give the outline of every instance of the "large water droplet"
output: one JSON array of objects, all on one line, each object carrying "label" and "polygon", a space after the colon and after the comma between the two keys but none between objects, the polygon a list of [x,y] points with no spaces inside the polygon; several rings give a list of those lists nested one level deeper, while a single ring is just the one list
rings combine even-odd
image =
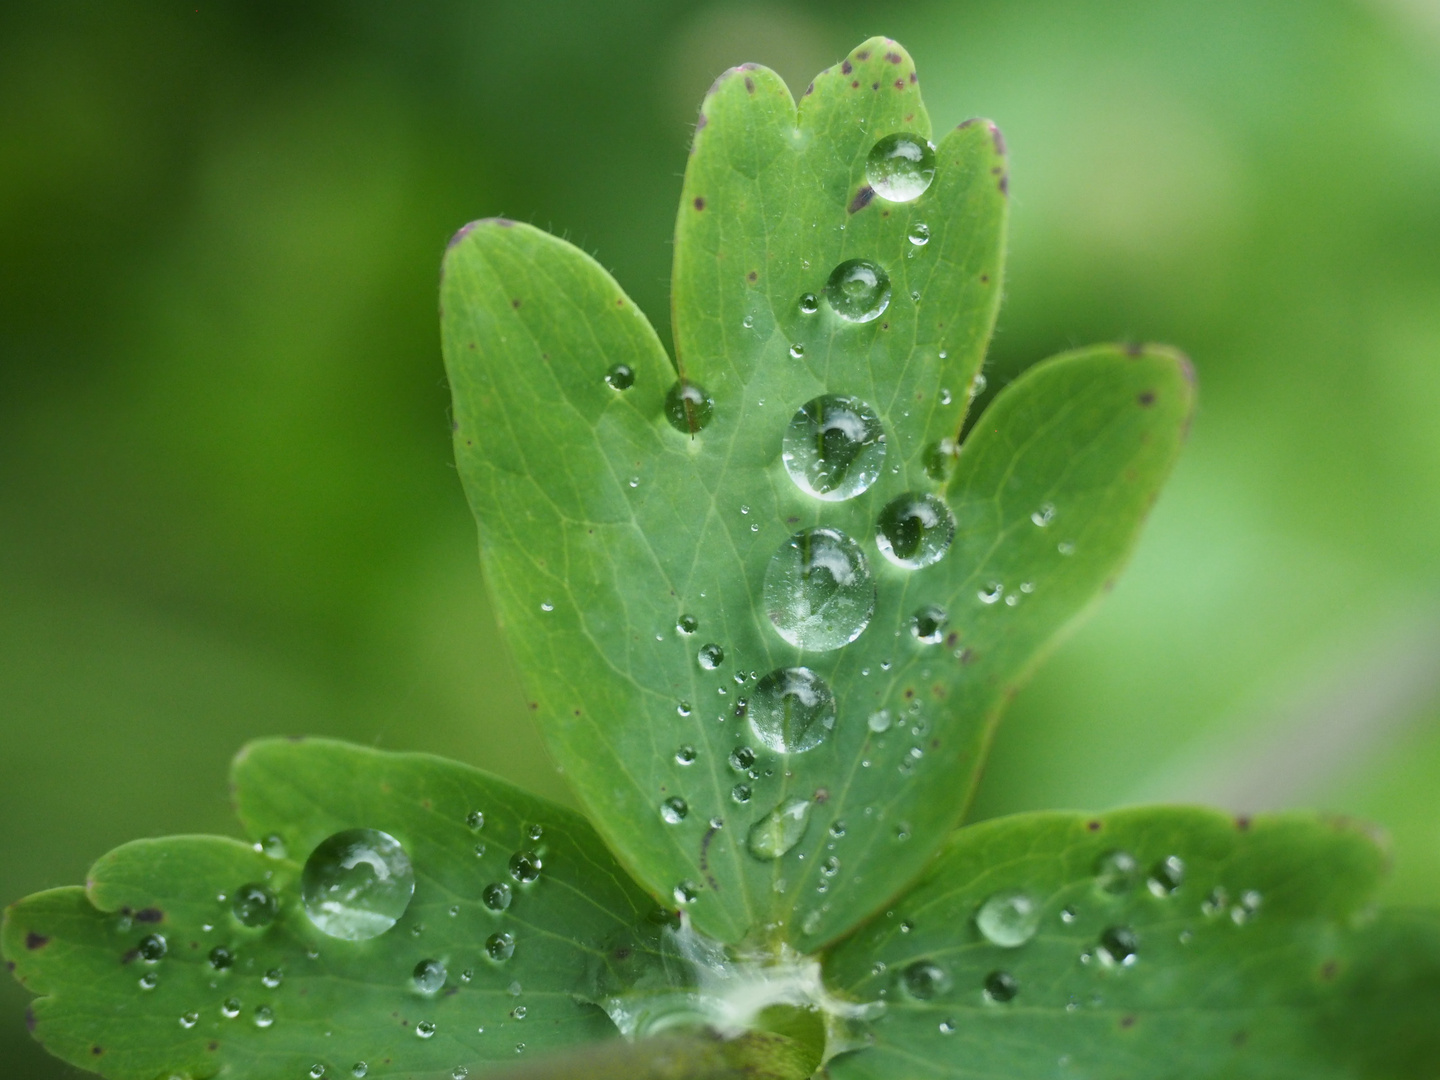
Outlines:
[{"label": "large water droplet", "polygon": [[359,1080],[363,1080],[368,1074],[368,1064],[364,1062],[357,1062],[351,1067],[351,1075]]},{"label": "large water droplet", "polygon": [[1018,992],[1019,986],[1017,981],[1009,972],[999,971],[994,971],[987,976],[984,983],[984,991],[987,998],[992,1001],[1003,1003],[1012,1000]]},{"label": "large water droplet", "polygon": [[422,994],[434,994],[444,987],[447,976],[447,970],[444,964],[437,960],[427,959],[419,962],[415,967],[412,974],[414,985]]},{"label": "large water droplet", "polygon": [[520,883],[531,883],[538,878],[542,869],[542,860],[535,852],[526,850],[516,852],[511,856],[508,866],[511,876]]},{"label": "large water droplet", "polygon": [[713,400],[704,388],[692,382],[682,380],[676,382],[667,393],[664,409],[666,418],[675,429],[683,433],[692,435],[705,427],[712,418],[714,404]]},{"label": "large water droplet", "polygon": [[485,946],[487,955],[494,961],[501,962],[509,959],[514,953],[515,945],[513,936],[506,932],[497,932],[488,937]]},{"label": "large water droplet", "polygon": [[332,835],[313,850],[302,873],[302,894],[307,915],[323,933],[345,940],[362,940],[378,936],[391,928],[403,916],[413,896],[415,877],[410,861],[399,840],[379,830],[353,829]]},{"label": "large water droplet", "polygon": [[1139,868],[1135,857],[1125,850],[1113,850],[1101,856],[1096,865],[1096,884],[1102,891],[1117,895],[1129,892],[1135,888],[1139,878]]},{"label": "large water droplet", "polygon": [[946,503],[932,494],[908,493],[893,500],[884,507],[877,522],[877,546],[884,555],[899,566],[912,569],[930,566],[944,556],[954,538],[955,526],[954,517]]},{"label": "large water droplet", "polygon": [[822,651],[837,649],[858,637],[868,623],[875,607],[876,591],[866,560],[858,544],[844,533],[827,527],[800,531],[788,539],[771,558],[764,581],[764,600],[770,620],[784,640],[801,648]]},{"label": "large water droplet", "polygon": [[836,712],[835,699],[828,685],[807,667],[776,669],[763,677],[756,686],[748,711],[749,720],[756,735],[765,746],[778,753],[801,753],[818,745],[828,737],[834,727]]},{"label": "large water droplet", "polygon": [[793,798],[781,803],[752,826],[747,837],[747,845],[751,853],[759,859],[771,860],[780,858],[797,845],[808,827],[812,805],[809,799]]},{"label": "large water droplet", "polygon": [[662,818],[666,823],[674,825],[683,821],[688,814],[688,803],[681,797],[671,797],[664,800],[660,806],[660,813]]},{"label": "large water droplet", "polygon": [[784,434],[782,459],[793,481],[805,492],[826,501],[840,501],[860,494],[873,484],[880,474],[886,450],[885,435],[878,416],[870,406],[858,398],[839,395],[824,395],[811,400],[795,413]]},{"label": "large water droplet", "polygon": [[1180,888],[1184,881],[1185,867],[1184,862],[1177,856],[1172,855],[1160,860],[1152,869],[1147,882],[1149,890],[1155,895],[1161,897],[1170,896]]},{"label": "large water droplet", "polygon": [[1103,957],[1112,963],[1127,966],[1133,964],[1137,958],[1138,944],[1135,933],[1127,927],[1112,927],[1105,930],[1100,937],[1100,948]]},{"label": "large water droplet", "polygon": [[899,132],[884,137],[875,144],[867,158],[866,175],[870,185],[878,195],[890,201],[907,202],[918,198],[930,185],[935,174],[936,157],[934,147],[926,140],[909,132]]},{"label": "large water droplet", "polygon": [[929,960],[919,960],[909,965],[902,973],[901,980],[907,992],[912,996],[921,1000],[928,1000],[949,990],[951,983],[950,974],[937,964]]},{"label": "large water droplet", "polygon": [[884,269],[874,262],[863,259],[852,259],[838,265],[830,275],[824,290],[826,299],[837,315],[848,321],[864,323],[878,318],[888,306],[891,293],[890,279]]},{"label": "large water droplet", "polygon": [[165,956],[168,950],[167,942],[163,935],[155,934],[146,935],[139,943],[138,950],[141,958],[146,962],[153,963],[157,962]]},{"label": "large water droplet", "polygon": [[744,804],[750,800],[752,793],[751,788],[745,784],[741,783],[736,785],[732,788],[731,795],[732,799],[737,803]]},{"label": "large water droplet", "polygon": [[248,927],[263,927],[273,922],[278,911],[278,900],[270,890],[258,883],[250,883],[242,886],[235,891],[232,902],[232,912],[237,921]]},{"label": "large water droplet", "polygon": [[1020,891],[1007,891],[994,894],[981,905],[976,916],[976,924],[982,935],[992,944],[1006,948],[1015,948],[1025,944],[1034,936],[1038,928],[1041,915],[1040,907],[1029,895]]}]

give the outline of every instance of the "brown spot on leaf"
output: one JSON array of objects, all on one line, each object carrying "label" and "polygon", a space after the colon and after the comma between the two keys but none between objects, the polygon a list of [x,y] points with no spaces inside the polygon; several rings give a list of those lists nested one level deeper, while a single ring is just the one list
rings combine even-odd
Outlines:
[{"label": "brown spot on leaf", "polygon": [[1006,152],[1006,145],[1002,134],[999,128],[992,123],[989,128],[993,144],[997,153],[1003,156]]},{"label": "brown spot on leaf", "polygon": [[818,805],[822,805],[828,801],[830,794],[827,788],[816,788],[814,795],[814,802]]},{"label": "brown spot on leaf", "polygon": [[903,692],[902,696],[907,700],[912,699],[915,695],[915,691],[913,687],[907,687]]},{"label": "brown spot on leaf", "polygon": [[696,122],[695,129],[697,132],[705,128],[708,123],[708,118],[706,114],[700,113]]},{"label": "brown spot on leaf", "polygon": [[488,220],[492,223],[503,228],[511,228],[514,224],[513,220],[508,219],[501,217],[496,217]]},{"label": "brown spot on leaf", "polygon": [[46,946],[50,940],[49,936],[42,935],[33,931],[28,931],[25,940],[25,946],[27,950],[37,950]]},{"label": "brown spot on leaf", "polygon": [[859,88],[860,84],[858,80],[854,80],[851,84],[851,89]]},{"label": "brown spot on leaf", "polygon": [[968,665],[974,662],[975,656],[973,649],[967,647],[962,649],[958,657],[959,660],[962,665]]},{"label": "brown spot on leaf", "polygon": [[753,94],[755,90],[755,85],[753,79],[747,75],[744,80],[745,87],[748,93]]},{"label": "brown spot on leaf", "polygon": [[447,250],[454,247],[464,239],[475,227],[478,222],[471,222],[464,225],[452,235],[447,244]]},{"label": "brown spot on leaf", "polygon": [[850,74],[853,70],[852,65],[848,59],[843,61],[841,67],[842,74]]},{"label": "brown spot on leaf", "polygon": [[696,211],[703,211],[705,207],[706,202],[703,196],[696,196],[693,201],[693,205]]},{"label": "brown spot on leaf", "polygon": [[1251,825],[1251,818],[1247,815],[1240,815],[1235,818],[1235,826],[1238,830],[1243,832],[1249,830]]},{"label": "brown spot on leaf", "polygon": [[970,118],[963,121],[957,125],[957,130],[962,130],[971,127],[977,122],[976,118]]},{"label": "brown spot on leaf", "polygon": [[814,84],[815,83],[811,82],[805,91],[803,96],[808,96],[814,93]]},{"label": "brown spot on leaf", "polygon": [[944,685],[938,682],[932,685],[931,692],[932,696],[938,700],[944,700],[947,696],[947,691]]},{"label": "brown spot on leaf", "polygon": [[1149,407],[1153,405],[1155,401],[1155,395],[1153,391],[1144,391],[1138,395],[1137,400],[1139,405],[1143,407]]},{"label": "brown spot on leaf", "polygon": [[518,298],[516,298],[511,300],[512,308],[518,309],[521,305],[522,301]]},{"label": "brown spot on leaf", "polygon": [[1120,1018],[1120,1025],[1122,1029],[1127,1029],[1132,1027],[1135,1025],[1137,1018],[1134,1014],[1126,1014]]},{"label": "brown spot on leaf", "polygon": [[987,274],[980,275],[980,280],[982,284],[988,284],[990,280],[990,276]]},{"label": "brown spot on leaf", "polygon": [[868,205],[874,197],[875,192],[867,183],[858,190],[847,208],[847,212],[853,215]]},{"label": "brown spot on leaf", "polygon": [[538,710],[538,702],[529,702],[528,705],[531,710]]},{"label": "brown spot on leaf", "polygon": [[1102,822],[1098,819],[1091,819],[1086,826],[1089,832],[1097,832],[1101,830],[1102,826]]},{"label": "brown spot on leaf", "polygon": [[887,52],[885,55],[885,59],[892,64],[898,64],[902,62],[902,58],[898,53],[892,52]]},{"label": "brown spot on leaf", "polygon": [[1002,175],[998,182],[998,189],[1002,195],[1008,196],[1008,176],[1004,176]]},{"label": "brown spot on leaf", "polygon": [[154,907],[141,910],[135,913],[134,918],[137,922],[146,923],[158,923],[164,920],[164,911]]},{"label": "brown spot on leaf", "polygon": [[98,1045],[93,1045],[90,1052],[92,1056],[100,1056],[104,1054],[104,1049]]},{"label": "brown spot on leaf", "polygon": [[758,273],[752,269],[747,276],[747,280],[754,284],[758,279]]},{"label": "brown spot on leaf", "polygon": [[918,83],[918,74],[914,71],[912,71],[909,76],[909,81],[913,84]]},{"label": "brown spot on leaf", "polygon": [[903,79],[899,79],[897,78],[894,82],[894,88],[898,90],[903,90],[905,85]]},{"label": "brown spot on leaf", "polygon": [[855,53],[857,60],[864,61],[869,59],[871,54],[869,50],[862,50]]},{"label": "brown spot on leaf", "polygon": [[876,82],[872,83],[872,91],[879,89],[880,84],[877,80]]}]

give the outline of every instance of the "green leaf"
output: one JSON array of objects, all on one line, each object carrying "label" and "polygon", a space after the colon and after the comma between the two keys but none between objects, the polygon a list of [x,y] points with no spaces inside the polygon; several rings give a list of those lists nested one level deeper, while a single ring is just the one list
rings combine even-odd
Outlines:
[{"label": "green leaf", "polygon": [[1113,1077],[1235,1078],[1432,1076],[1440,1043],[1440,922],[1434,914],[1376,913],[1369,905],[1384,859],[1372,838],[1349,822],[1295,814],[1236,820],[1207,810],[1130,809],[1092,818],[1067,813],[1023,814],[960,829],[913,890],[827,957],[826,982],[851,997],[888,1003],[868,1050],[830,1062],[835,1080],[890,1077]]},{"label": "green leaf", "polygon": [[[650,327],[617,285],[585,254],[530,227],[495,219],[470,226],[449,249],[442,286],[444,348],[455,402],[457,463],[481,529],[481,558],[535,709],[555,753],[612,849],[656,895],[688,903],[698,929],[726,941],[785,938],[808,952],[856,924],[912,878],[958,820],[969,798],[998,709],[1043,648],[1115,573],[1174,458],[1192,403],[1186,363],[1163,350],[1098,348],[1044,365],[1002,393],[959,455],[953,453],[1000,296],[1006,169],[998,131],[970,122],[938,139],[931,187],[911,202],[872,192],[866,162],[878,140],[895,133],[929,137],[910,58],[893,43],[876,38],[821,76],[796,108],[783,84],[767,69],[744,67],[723,75],[706,99],[685,181],[675,245],[674,322],[679,367],[711,402],[668,422],[666,397],[677,376]],[[854,539],[874,586],[874,613],[852,644],[824,649],[771,623],[790,618],[766,589],[768,567],[799,530],[824,526]],[[836,456],[834,467],[875,477],[869,489],[845,501],[821,501],[793,482],[782,459],[782,438],[800,407],[823,393],[854,395],[871,408],[885,434],[883,465]],[[877,521],[906,493],[948,497],[959,530],[939,563],[912,570],[892,564],[877,546]],[[876,319],[848,322],[823,297],[833,270],[854,257],[882,265],[890,280],[890,303]],[[815,594],[816,620],[838,646],[870,603],[869,585]],[[775,685],[834,698],[835,714],[789,716],[776,732],[766,727],[761,700]],[[937,608],[934,642],[912,634],[916,615]]]},{"label": "green leaf", "polygon": [[[177,837],[126,844],[97,862],[85,888],[59,889],[25,899],[6,911],[3,948],[21,982],[40,996],[33,1006],[34,1035],[56,1056],[109,1077],[151,1080],[157,1076],[302,1077],[316,1064],[338,1077],[363,1060],[373,1076],[451,1077],[451,1070],[528,1055],[615,1036],[614,1026],[598,1007],[580,1002],[598,978],[610,978],[605,942],[617,935],[632,941],[655,906],[620,870],[581,817],[468,767],[419,754],[388,754],[326,740],[257,742],[239,756],[233,772],[239,813],[256,845],[218,837]],[[307,915],[301,892],[302,867],[311,852],[332,834],[358,828],[379,830],[399,840],[413,865],[414,895],[395,927],[368,940],[343,940],[322,933]],[[235,901],[247,884],[261,885],[279,901],[269,925],[246,925],[236,916]],[[529,851],[544,865],[536,881],[522,884],[509,870],[513,854]],[[493,960],[486,943],[496,934],[510,934],[514,955]],[[428,990],[417,986],[416,967],[426,960],[444,965]],[[495,910],[484,898],[491,883],[509,888],[509,908]],[[164,939],[164,957],[147,961],[141,942],[154,934]]]}]

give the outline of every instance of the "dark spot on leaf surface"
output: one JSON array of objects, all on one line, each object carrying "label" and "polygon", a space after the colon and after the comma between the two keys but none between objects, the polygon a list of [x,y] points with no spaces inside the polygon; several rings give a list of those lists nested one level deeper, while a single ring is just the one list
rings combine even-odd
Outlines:
[{"label": "dark spot on leaf surface", "polygon": [[496,218],[486,219],[491,223],[506,228],[512,227],[514,223],[512,220],[501,217],[494,217]]},{"label": "dark spot on leaf surface", "polygon": [[157,908],[146,908],[135,913],[134,917],[136,921],[143,923],[158,923],[164,920],[164,912]]},{"label": "dark spot on leaf surface", "polygon": [[842,62],[841,69],[843,74],[850,74],[853,70],[852,65],[848,59]]},{"label": "dark spot on leaf surface", "polygon": [[898,64],[902,62],[902,58],[898,53],[892,52],[887,52],[885,55],[885,59],[892,64]]},{"label": "dark spot on leaf surface", "polygon": [[33,1034],[36,1029],[36,1019],[32,1008],[27,1007],[25,1011],[25,1023],[28,1031]]},{"label": "dark spot on leaf surface", "polygon": [[207,1046],[207,1051],[214,1052],[218,1050],[219,1046],[218,1042],[212,1041]]},{"label": "dark spot on leaf surface", "polygon": [[755,89],[755,85],[753,79],[747,75],[744,80],[744,81],[747,92],[753,94]]},{"label": "dark spot on leaf surface", "polygon": [[1338,971],[1338,962],[1332,959],[1325,962],[1320,969],[1320,974],[1322,979],[1328,981],[1334,979]]},{"label": "dark spot on leaf surface", "polygon": [[138,949],[132,949],[121,955],[121,961],[122,965],[127,965],[134,961],[139,955]]},{"label": "dark spot on leaf surface", "polygon": [[97,1045],[93,1045],[90,1052],[94,1056],[101,1056],[104,1052],[103,1048]]},{"label": "dark spot on leaf surface", "polygon": [[1155,394],[1151,391],[1144,391],[1138,395],[1137,400],[1142,407],[1148,407],[1153,405],[1155,401]]},{"label": "dark spot on leaf surface", "polygon": [[1127,1014],[1120,1019],[1120,1026],[1127,1029],[1132,1027],[1135,1025],[1137,1018],[1134,1014]]},{"label": "dark spot on leaf surface", "polygon": [[521,301],[518,297],[512,300],[512,308],[518,309],[521,305]]},{"label": "dark spot on leaf surface", "polygon": [[998,182],[998,188],[1002,195],[1008,195],[1008,176],[1001,176]]},{"label": "dark spot on leaf surface", "polygon": [[980,281],[983,283],[988,283],[990,279],[989,274],[982,274],[980,277]]},{"label": "dark spot on leaf surface", "polygon": [[905,84],[904,83],[903,79],[896,79],[894,82],[894,87],[898,90],[903,90]]},{"label": "dark spot on leaf surface", "polygon": [[869,204],[873,198],[875,193],[873,189],[867,183],[859,189],[850,203],[847,209],[849,214],[854,214]]},{"label": "dark spot on leaf surface", "polygon": [[879,81],[872,83],[872,90],[878,90],[880,85]]},{"label": "dark spot on leaf surface", "polygon": [[851,89],[857,88],[861,85],[858,80],[854,80],[851,84]]},{"label": "dark spot on leaf surface", "polygon": [[29,950],[36,950],[44,947],[49,943],[50,938],[32,931],[26,934],[25,947]]},{"label": "dark spot on leaf surface", "polygon": [[705,127],[708,122],[708,118],[706,114],[700,113],[697,120],[696,127],[697,132]]},{"label": "dark spot on leaf surface", "polygon": [[855,54],[857,59],[863,61],[868,60],[871,54],[869,50],[862,50]]},{"label": "dark spot on leaf surface", "polygon": [[703,211],[706,205],[704,197],[698,195],[693,201],[694,208],[698,211]]},{"label": "dark spot on leaf surface", "polygon": [[908,700],[913,698],[915,694],[914,687],[907,687],[903,692],[902,696]]},{"label": "dark spot on leaf surface", "polygon": [[1237,830],[1242,831],[1248,831],[1251,824],[1251,819],[1246,815],[1236,816],[1235,823]]},{"label": "dark spot on leaf surface", "polygon": [[1093,819],[1087,822],[1087,829],[1092,832],[1097,832],[1101,830],[1102,826],[1102,822],[1097,819]]},{"label": "dark spot on leaf surface", "polygon": [[909,76],[909,81],[913,84],[918,82],[918,75],[916,72],[912,71]]},{"label": "dark spot on leaf surface", "polygon": [[973,650],[967,647],[961,650],[958,659],[962,665],[968,665],[974,662],[975,656]]},{"label": "dark spot on leaf surface", "polygon": [[1232,1042],[1234,1046],[1239,1047],[1244,1046],[1248,1040],[1248,1031],[1241,1030],[1234,1033],[1232,1037]]},{"label": "dark spot on leaf surface", "polygon": [[747,276],[747,280],[753,283],[758,280],[758,272],[751,270]]},{"label": "dark spot on leaf surface", "polygon": [[962,130],[973,126],[976,122],[976,118],[970,118],[963,121],[957,125],[957,130]]},{"label": "dark spot on leaf surface", "polygon": [[476,222],[471,222],[464,225],[458,230],[453,235],[447,244],[447,250],[453,247],[459,243],[475,228]]},{"label": "dark spot on leaf surface", "polygon": [[804,92],[804,96],[808,96],[814,93],[814,84],[812,81]]}]

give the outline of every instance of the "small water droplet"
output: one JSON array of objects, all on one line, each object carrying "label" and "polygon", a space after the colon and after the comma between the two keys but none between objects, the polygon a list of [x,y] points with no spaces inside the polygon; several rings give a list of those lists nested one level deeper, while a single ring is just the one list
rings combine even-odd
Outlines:
[{"label": "small water droplet", "polygon": [[490,959],[496,962],[504,962],[513,956],[515,949],[515,944],[513,936],[506,932],[497,932],[488,937],[485,944],[486,952]]},{"label": "small water droplet", "polygon": [[939,401],[942,406],[947,406],[951,404],[953,399],[950,390],[942,387],[939,392]]},{"label": "small water droplet", "polygon": [[695,748],[687,744],[678,748],[675,754],[675,759],[677,763],[683,766],[687,766],[694,763],[697,757],[697,752]]},{"label": "small water droplet", "polygon": [[752,328],[754,324],[754,318],[753,314],[747,314],[742,320],[742,326],[747,329]]},{"label": "small water droplet", "polygon": [[818,311],[819,305],[819,299],[815,293],[806,293],[801,296],[798,305],[801,313],[809,315],[814,314]]},{"label": "small water droplet", "polygon": [[924,466],[927,476],[940,483],[948,482],[953,475],[958,460],[959,448],[953,439],[945,438],[929,445],[924,454]]},{"label": "small water droplet", "polygon": [[332,835],[313,850],[302,873],[302,894],[307,915],[324,934],[345,940],[362,940],[378,936],[393,927],[409,906],[414,890],[414,873],[404,847],[393,837],[377,830],[353,829]]},{"label": "small water droplet", "polygon": [[1047,527],[1054,518],[1056,510],[1053,504],[1047,502],[1030,515],[1031,520],[1034,525],[1041,528]]},{"label": "small water droplet", "polygon": [[724,659],[724,649],[718,644],[711,643],[702,646],[698,653],[698,662],[701,669],[712,670],[718,668]]},{"label": "small water droplet", "polygon": [[713,415],[714,401],[705,389],[697,384],[682,380],[675,383],[667,393],[664,409],[666,417],[672,427],[684,434],[694,435],[708,425]]},{"label": "small water droplet", "polygon": [[267,988],[274,989],[279,987],[283,981],[284,975],[282,970],[278,968],[273,968],[266,971],[262,978],[262,982]]},{"label": "small water droplet", "polygon": [[910,621],[910,633],[919,641],[926,644],[935,644],[942,640],[944,629],[948,622],[948,615],[944,609],[935,605],[928,605],[912,615]]},{"label": "small water droplet", "polygon": [[222,1016],[227,1019],[233,1019],[239,1016],[242,1007],[241,1002],[237,999],[232,997],[223,1001],[220,1007],[220,1011]]},{"label": "small water droplet", "polygon": [[931,960],[918,960],[909,965],[902,973],[901,981],[906,991],[913,997],[920,1000],[929,1000],[948,991],[951,986],[951,978],[947,971]]},{"label": "small water droplet", "polygon": [[360,1080],[366,1077],[368,1073],[368,1064],[362,1061],[354,1064],[351,1069],[352,1076]]},{"label": "small water droplet", "polygon": [[1134,931],[1127,927],[1112,927],[1105,930],[1101,935],[1099,943],[1099,951],[1102,958],[1113,964],[1124,966],[1132,965],[1136,961],[1138,954],[1138,943]]},{"label": "small water droplet", "polygon": [[143,990],[153,990],[159,983],[158,976],[153,972],[147,972],[138,979],[139,986]]},{"label": "small water droplet", "polygon": [[1010,974],[1004,971],[994,971],[987,976],[984,982],[984,992],[987,999],[997,1003],[1009,1002],[1017,995],[1019,987],[1017,980]]},{"label": "small water droplet", "polygon": [[683,821],[688,814],[688,803],[681,797],[671,797],[664,800],[660,806],[660,815],[667,824],[676,825]]},{"label": "small water droplet", "polygon": [[1139,869],[1136,859],[1129,852],[1122,850],[1113,850],[1102,855],[1097,862],[1095,870],[1097,887],[1107,893],[1118,895],[1132,891],[1138,883]]},{"label": "small water droplet", "polygon": [[1262,894],[1255,890],[1246,890],[1240,897],[1238,901],[1231,909],[1230,913],[1232,921],[1237,925],[1243,925],[1251,921],[1258,913],[1263,901]]},{"label": "small water droplet", "polygon": [[880,709],[871,713],[867,719],[867,725],[870,730],[878,734],[889,730],[893,723],[893,717],[888,709]]},{"label": "small water droplet", "polygon": [[878,318],[888,306],[891,292],[889,275],[877,263],[864,259],[851,259],[839,264],[831,274],[825,287],[825,298],[837,315],[850,322],[864,323]]},{"label": "small water droplet", "polygon": [[792,535],[773,555],[766,570],[764,585],[764,605],[771,622],[784,640],[797,647],[818,651],[834,650],[854,640],[864,631],[874,611],[877,590],[860,546],[844,532],[828,528],[811,528]]},{"label": "small water droplet", "polygon": [[1041,916],[1040,906],[1024,891],[1003,891],[990,896],[981,906],[976,915],[976,926],[988,942],[1004,948],[1015,948],[1025,944],[1036,934]]},{"label": "small water droplet", "polygon": [[192,1011],[184,1014],[180,1017],[179,1022],[181,1027],[188,1030],[194,1027],[197,1023],[199,1018],[198,1013]]},{"label": "small water droplet", "polygon": [[751,789],[747,784],[737,784],[732,788],[731,795],[732,799],[737,803],[743,804],[749,801],[752,793]]},{"label": "small water droplet", "polygon": [[833,877],[839,872],[841,865],[839,859],[834,856],[829,856],[820,864],[820,872],[827,877]]},{"label": "small water droplet", "polygon": [[148,963],[155,963],[164,958],[168,950],[167,942],[164,936],[159,934],[150,934],[141,939],[138,946],[138,951],[141,959]]},{"label": "small water droplet", "polygon": [[752,855],[759,859],[768,860],[778,859],[794,848],[807,830],[813,805],[809,799],[792,798],[781,803],[752,826],[747,837],[747,846]]},{"label": "small water droplet", "polygon": [[322,1064],[317,1063],[311,1066],[307,1074],[310,1080],[320,1080],[325,1075],[326,1067]]},{"label": "small water droplet", "polygon": [[466,1080],[469,1075],[469,1070],[464,1066],[456,1066],[451,1072],[452,1080]]},{"label": "small water droplet", "polygon": [[871,407],[859,398],[841,395],[824,395],[810,400],[794,414],[783,436],[782,459],[791,478],[802,491],[825,501],[840,501],[854,497],[869,488],[880,475],[886,450],[886,438],[879,417]]},{"label": "small water droplet", "polygon": [[273,1025],[274,1021],[274,1016],[273,1011],[270,1007],[262,1005],[257,1007],[254,1011],[253,1016],[253,1021],[256,1027],[263,1029],[267,1029]]},{"label": "small water droplet", "polygon": [[540,604],[540,609],[545,613],[553,612],[554,608],[553,602],[547,600]]},{"label": "small water droplet", "polygon": [[1076,544],[1072,541],[1062,541],[1057,546],[1057,551],[1063,556],[1069,556],[1074,554],[1076,550]]},{"label": "small water droplet", "polygon": [[1018,605],[1020,601],[1020,597],[1018,593],[1013,593],[1005,597],[1005,604],[1010,607],[1013,607]]},{"label": "small water droplet", "polygon": [[895,564],[908,569],[917,569],[933,564],[943,557],[951,545],[955,531],[955,520],[948,506],[939,498],[931,494],[908,493],[893,500],[881,511],[877,523],[876,543],[880,551]]},{"label": "small water droplet", "polygon": [[233,965],[234,959],[229,949],[218,945],[209,952],[208,959],[212,968],[218,971],[228,969]]},{"label": "small water droplet", "polygon": [[687,636],[695,633],[698,628],[698,619],[692,615],[686,614],[682,614],[677,618],[676,628],[677,632]]},{"label": "small water droplet", "polygon": [[907,233],[907,237],[913,246],[921,247],[928,243],[930,236],[930,230],[927,224],[920,222],[913,223]]},{"label": "small water droplet", "polygon": [[508,864],[509,871],[513,879],[521,883],[532,883],[539,877],[543,865],[541,859],[534,851],[523,850],[512,854]]},{"label": "small water droplet", "polygon": [[437,1029],[435,1023],[428,1021],[421,1021],[416,1024],[415,1031],[417,1036],[422,1039],[429,1039],[435,1034]]},{"label": "small water droplet", "polygon": [[1067,924],[1073,923],[1077,919],[1077,914],[1074,908],[1067,906],[1059,912],[1061,922]]},{"label": "small water droplet", "polygon": [[1178,890],[1184,881],[1185,867],[1184,862],[1177,856],[1171,855],[1159,861],[1152,869],[1147,884],[1150,891],[1158,897],[1168,897]]},{"label": "small water droplet", "polygon": [[269,834],[258,843],[258,849],[268,857],[277,860],[282,860],[286,858],[288,853],[286,844],[280,834]]},{"label": "small water droplet", "polygon": [[885,136],[876,143],[867,157],[866,172],[867,181],[877,194],[891,202],[911,202],[926,191],[933,179],[936,165],[935,149],[927,140],[908,132],[898,132]]},{"label": "small water droplet", "polygon": [[805,350],[803,344],[798,342],[791,344],[788,351],[792,359],[802,359]]},{"label": "small water droplet", "polygon": [[898,842],[905,842],[909,840],[911,836],[911,832],[909,824],[905,822],[901,822],[896,826],[895,833],[895,840]]},{"label": "small water droplet", "polygon": [[827,684],[808,667],[778,668],[761,679],[755,688],[747,713],[753,731],[764,745],[777,753],[792,754],[810,750],[828,738],[835,724],[836,708],[834,696]]},{"label": "small water droplet", "polygon": [[957,1025],[954,1019],[948,1018],[939,1022],[938,1028],[941,1034],[948,1035],[953,1034],[957,1029]]},{"label": "small water droplet", "polygon": [[473,810],[466,816],[466,823],[471,830],[477,831],[483,828],[485,824],[485,816],[481,810]]},{"label": "small water droplet", "polygon": [[699,894],[698,886],[689,881],[682,881],[676,885],[673,891],[673,896],[676,903],[683,906],[694,903]]},{"label": "small water droplet", "polygon": [[1003,584],[996,582],[989,582],[977,592],[977,596],[980,601],[988,605],[992,605],[1001,599],[1004,591]]},{"label": "small water droplet", "polygon": [[744,772],[753,766],[756,760],[754,751],[746,745],[734,749],[728,757],[728,762],[731,768],[740,772]]},{"label": "small water droplet", "polygon": [[610,368],[605,376],[605,380],[610,387],[617,391],[623,391],[628,389],[634,384],[635,376],[632,368],[622,363],[617,363]]},{"label": "small water droplet", "polygon": [[484,843],[478,843],[473,847],[474,854],[477,858],[485,855],[487,848]]},{"label": "small water droplet", "polygon": [[416,989],[425,994],[434,994],[444,987],[447,977],[447,970],[444,964],[437,960],[427,959],[419,962],[413,970],[412,977]]}]

